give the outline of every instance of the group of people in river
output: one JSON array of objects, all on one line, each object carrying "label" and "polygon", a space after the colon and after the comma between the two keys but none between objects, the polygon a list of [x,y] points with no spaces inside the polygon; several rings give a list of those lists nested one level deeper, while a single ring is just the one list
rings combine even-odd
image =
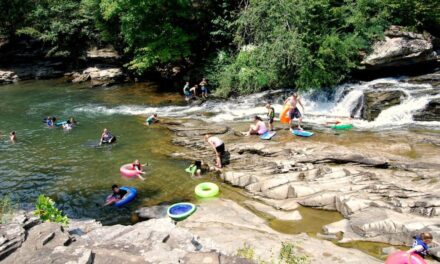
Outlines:
[{"label": "group of people in river", "polygon": [[189,81],[186,82],[183,89],[183,92],[185,99],[187,102],[193,99],[198,99],[200,96],[203,100],[208,98],[208,92],[209,94],[208,88],[209,84],[207,79],[206,78],[202,78],[201,82],[191,87]]}]

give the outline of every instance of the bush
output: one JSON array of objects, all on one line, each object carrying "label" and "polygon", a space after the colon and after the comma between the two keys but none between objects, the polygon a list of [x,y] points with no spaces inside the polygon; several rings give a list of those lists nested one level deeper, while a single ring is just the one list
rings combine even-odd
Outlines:
[{"label": "bush", "polygon": [[67,216],[63,216],[61,211],[56,208],[55,206],[55,202],[50,198],[44,195],[39,195],[39,196],[36,203],[35,215],[39,216],[40,220],[45,221],[60,223],[64,225],[67,225],[69,220]]},{"label": "bush", "polygon": [[11,219],[13,215],[14,208],[11,200],[9,196],[5,196],[0,199],[0,222],[1,224],[5,224],[9,222]]}]

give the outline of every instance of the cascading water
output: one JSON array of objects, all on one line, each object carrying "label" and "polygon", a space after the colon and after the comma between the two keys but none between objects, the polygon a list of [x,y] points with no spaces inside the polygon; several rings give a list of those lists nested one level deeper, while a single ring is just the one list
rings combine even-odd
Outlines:
[{"label": "cascading water", "polygon": [[[353,122],[358,129],[381,129],[412,124],[427,125],[440,128],[440,122],[419,122],[413,121],[413,114],[423,109],[431,99],[440,97],[440,95],[433,96],[429,93],[435,89],[429,84],[417,84],[407,83],[401,79],[386,78],[372,81],[352,84],[346,84],[336,87],[331,94],[321,91],[302,94],[301,99],[305,108],[304,115],[304,121],[309,123],[322,124],[327,121],[352,115],[356,118]],[[247,96],[243,96],[223,101],[219,100],[209,100],[199,105],[173,106],[152,107],[139,105],[123,105],[116,107],[108,107],[100,105],[85,105],[76,107],[74,111],[85,112],[92,115],[97,113],[101,114],[142,115],[157,113],[163,117],[190,118],[198,118],[215,122],[251,120],[253,115],[266,115],[265,103],[272,102],[277,114],[283,109],[283,101],[289,94],[289,90],[276,90],[263,92]],[[403,92],[406,96],[400,104],[392,106],[384,110],[371,122],[360,119],[362,108],[365,107],[363,98],[365,92],[375,91],[380,92],[397,90]]]}]

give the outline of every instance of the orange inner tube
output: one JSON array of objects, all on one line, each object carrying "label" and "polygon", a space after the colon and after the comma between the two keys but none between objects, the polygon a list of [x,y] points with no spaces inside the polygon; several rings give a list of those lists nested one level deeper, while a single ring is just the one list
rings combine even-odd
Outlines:
[{"label": "orange inner tube", "polygon": [[286,104],[280,114],[280,122],[283,123],[288,123],[290,122],[289,111],[289,104]]}]

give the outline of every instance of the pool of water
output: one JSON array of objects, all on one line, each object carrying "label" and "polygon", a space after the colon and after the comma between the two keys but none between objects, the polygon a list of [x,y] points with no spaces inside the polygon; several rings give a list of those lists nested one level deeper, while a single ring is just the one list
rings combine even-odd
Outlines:
[{"label": "pool of water", "polygon": [[[82,85],[75,85],[53,80],[49,81],[32,81],[0,87],[0,148],[0,197],[7,195],[16,203],[33,204],[40,193],[45,194],[53,198],[61,209],[71,218],[90,217],[101,221],[105,224],[130,223],[130,214],[136,207],[164,202],[178,202],[193,199],[193,190],[198,181],[191,179],[183,169],[189,165],[188,161],[171,159],[166,154],[171,153],[175,147],[170,144],[170,132],[161,126],[149,127],[143,125],[145,116],[93,113],[78,110],[92,103],[112,107],[122,104],[132,104],[150,106],[182,102],[179,95],[158,91],[154,84],[139,84],[117,87],[92,89]],[[139,193],[138,199],[127,207],[120,209],[109,207],[101,208],[100,206],[111,191],[111,184],[132,186],[138,189]],[[135,159],[150,163],[146,181],[123,179],[119,173],[119,166],[131,162]],[[68,133],[61,128],[47,128],[42,121],[42,117],[55,115],[61,120],[73,115],[80,124]],[[116,145],[97,147],[102,128],[108,128],[118,139]],[[7,135],[12,129],[17,132],[17,143],[11,144]]]}]

